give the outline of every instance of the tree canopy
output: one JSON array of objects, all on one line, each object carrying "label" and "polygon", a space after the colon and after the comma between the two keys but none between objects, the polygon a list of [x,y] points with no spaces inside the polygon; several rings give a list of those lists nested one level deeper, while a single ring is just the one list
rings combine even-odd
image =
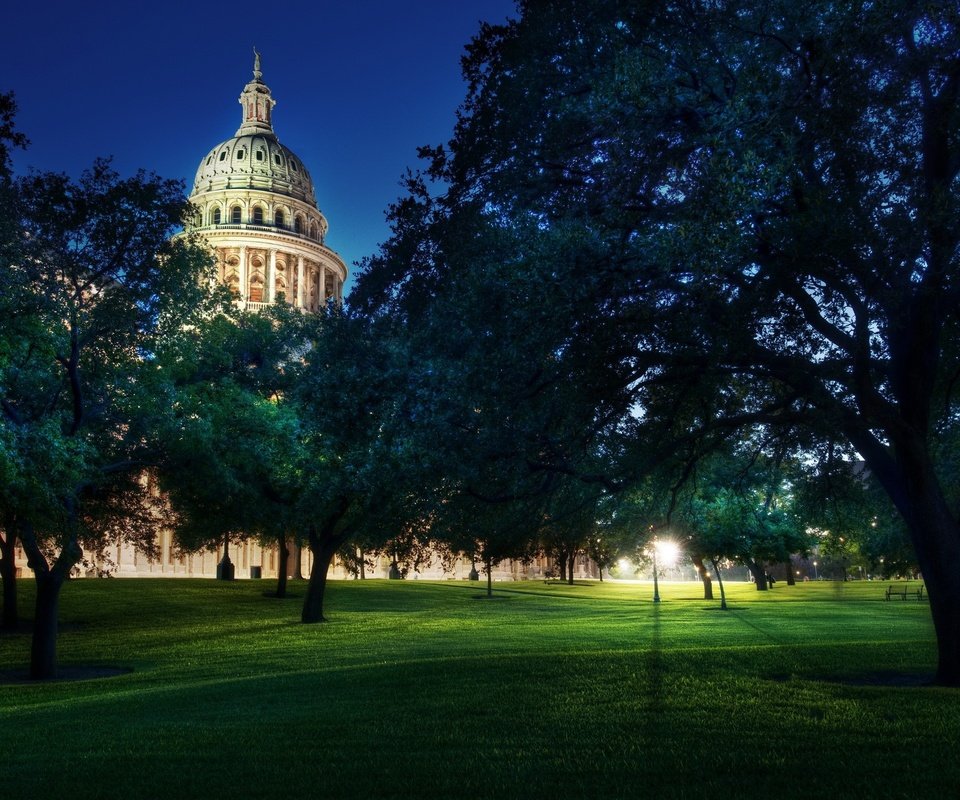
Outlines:
[{"label": "tree canopy", "polygon": [[[801,426],[819,440],[840,439],[858,451],[905,521],[928,587],[939,646],[939,681],[960,684],[960,527],[944,489],[941,458],[934,446],[939,426],[953,419],[957,349],[960,128],[960,22],[955,4],[864,0],[850,3],[612,2],[583,3],[526,1],[516,22],[483,28],[463,59],[470,90],[449,146],[425,149],[429,169],[394,210],[395,237],[358,280],[356,303],[403,319],[441,321],[451,327],[446,340],[492,342],[476,369],[496,369],[530,391],[510,418],[525,420],[513,454],[528,476],[553,470],[624,487],[678,448],[703,451],[704,436],[736,433],[746,424]],[[571,423],[552,439],[536,428],[546,417],[537,411],[553,386],[574,387]],[[586,441],[604,457],[602,476],[567,457],[571,443]],[[429,179],[439,180],[440,193],[431,197]],[[536,381],[545,364],[552,381]]]}]

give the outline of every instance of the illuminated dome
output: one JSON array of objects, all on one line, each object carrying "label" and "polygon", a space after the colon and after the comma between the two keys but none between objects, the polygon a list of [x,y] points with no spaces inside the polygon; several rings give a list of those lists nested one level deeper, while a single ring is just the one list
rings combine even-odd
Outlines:
[{"label": "illuminated dome", "polygon": [[197,171],[192,192],[215,191],[233,188],[255,188],[262,189],[315,204],[314,188],[309,174],[295,154],[279,142],[273,133],[239,133],[235,136],[219,144],[204,157]]},{"label": "illuminated dome", "polygon": [[217,255],[220,280],[235,290],[241,307],[256,309],[282,300],[306,311],[317,311],[329,301],[340,303],[347,270],[341,258],[324,244],[329,224],[317,206],[313,184],[307,168],[291,150],[280,143],[272,127],[272,111],[276,102],[262,79],[259,54],[255,54],[253,78],[244,88],[238,100],[243,108],[241,126],[233,137],[217,145],[201,160],[189,199],[197,213],[188,228],[204,236]]}]

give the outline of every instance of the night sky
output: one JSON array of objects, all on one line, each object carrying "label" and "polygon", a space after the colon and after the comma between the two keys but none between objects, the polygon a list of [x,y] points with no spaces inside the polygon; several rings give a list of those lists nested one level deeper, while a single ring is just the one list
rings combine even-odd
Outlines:
[{"label": "night sky", "polygon": [[4,13],[6,35],[0,53],[0,91],[14,90],[18,105],[17,126],[32,142],[27,151],[14,153],[14,167],[20,174],[32,168],[78,174],[98,156],[111,156],[122,175],[142,167],[186,182],[188,192],[201,159],[214,145],[234,135],[242,117],[237,97],[252,75],[254,45],[262,55],[263,78],[277,102],[272,123],[279,139],[300,157],[312,175],[319,205],[331,225],[327,242],[349,264],[373,252],[388,233],[383,211],[400,193],[398,182],[406,168],[417,166],[415,147],[449,140],[455,111],[466,93],[458,62],[481,20],[498,23],[515,14],[514,0],[357,0],[199,3],[79,2],[28,0],[8,5]]}]

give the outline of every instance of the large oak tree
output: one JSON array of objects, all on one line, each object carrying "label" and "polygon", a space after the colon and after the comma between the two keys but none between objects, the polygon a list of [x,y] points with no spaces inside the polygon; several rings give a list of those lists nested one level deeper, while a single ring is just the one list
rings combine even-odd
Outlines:
[{"label": "large oak tree", "polygon": [[[957,357],[960,134],[960,15],[954,2],[708,2],[701,0],[578,3],[525,1],[515,23],[482,29],[463,62],[470,89],[449,148],[433,150],[430,174],[444,182],[444,196],[431,202],[418,190],[395,208],[397,255],[360,283],[359,300],[414,309],[413,287],[427,287],[429,297],[454,274],[448,250],[458,228],[479,252],[476,217],[483,216],[496,243],[507,230],[523,236],[525,258],[499,264],[518,276],[508,282],[520,296],[541,290],[539,309],[555,312],[528,342],[538,345],[552,337],[558,372],[596,398],[595,428],[619,412],[617,470],[633,458],[635,477],[649,466],[651,446],[667,432],[685,447],[706,429],[738,430],[746,423],[807,427],[812,437],[842,437],[855,448],[903,516],[927,584],[938,643],[938,682],[960,685],[960,528],[957,511],[944,489],[944,463],[937,433],[957,416],[953,388],[960,364]],[[469,269],[497,274],[482,258],[473,258]]]}]

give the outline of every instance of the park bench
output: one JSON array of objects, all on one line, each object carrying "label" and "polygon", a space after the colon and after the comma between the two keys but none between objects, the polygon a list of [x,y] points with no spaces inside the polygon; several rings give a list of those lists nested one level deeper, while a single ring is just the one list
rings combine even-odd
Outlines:
[{"label": "park bench", "polygon": [[901,586],[889,585],[885,592],[885,599],[890,600],[894,595],[899,596],[902,600],[906,600],[908,589],[906,583]]}]

